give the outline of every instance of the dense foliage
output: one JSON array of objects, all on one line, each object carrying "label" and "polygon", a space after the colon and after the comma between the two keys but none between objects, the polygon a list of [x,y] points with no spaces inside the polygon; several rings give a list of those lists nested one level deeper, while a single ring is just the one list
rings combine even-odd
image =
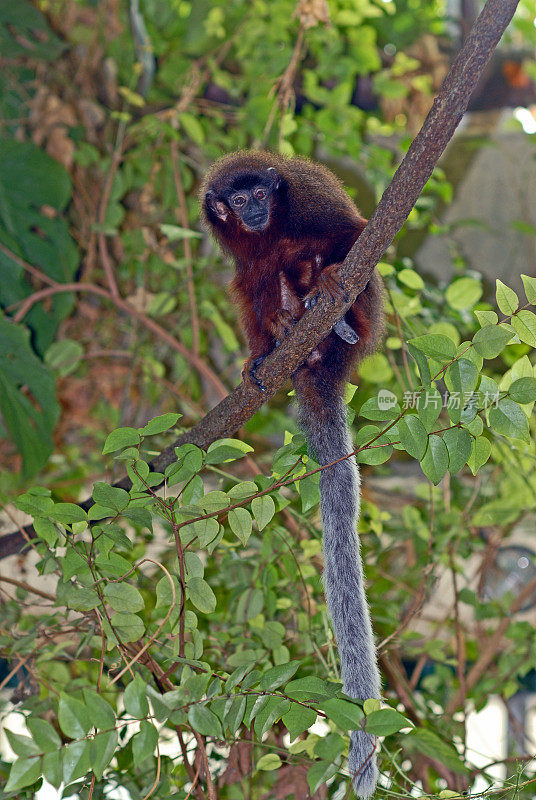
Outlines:
[{"label": "dense foliage", "polygon": [[[536,279],[524,275],[524,297],[498,280],[493,303],[479,275],[457,257],[452,281],[425,281],[399,251],[409,231],[437,231],[439,206],[450,201],[453,190],[438,168],[405,227],[379,267],[386,284],[387,334],[384,350],[366,361],[346,395],[366,491],[360,527],[386,699],[356,704],[341,693],[336,652],[325,609],[321,581],[318,467],[308,456],[284,392],[254,417],[238,438],[214,442],[206,451],[184,444],[162,476],[149,468],[151,456],[193,423],[237,382],[245,352],[225,289],[229,268],[199,231],[196,188],[208,163],[223,152],[254,144],[323,158],[345,172],[337,157],[349,154],[353,167],[344,176],[367,214],[385,186],[428,106],[446,60],[437,47],[435,70],[419,61],[422,38],[444,34],[441,4],[424,0],[341,0],[325,5],[285,0],[223,3],[148,0],[129,9],[113,1],[97,4],[58,0],[33,6],[23,0],[0,9],[2,140],[0,166],[0,385],[2,497],[34,520],[37,554],[25,577],[1,576],[2,616],[0,639],[11,696],[4,712],[24,718],[26,728],[6,735],[17,760],[0,764],[7,783],[0,796],[34,797],[43,777],[67,796],[98,798],[121,786],[134,798],[338,798],[351,795],[345,761],[349,729],[360,724],[381,739],[382,795],[408,796],[417,784],[426,794],[447,798],[467,790],[479,774],[491,788],[495,778],[466,746],[467,714],[497,693],[505,700],[520,688],[536,657],[534,629],[522,613],[535,588],[485,595],[485,572],[514,529],[536,506],[533,404],[536,399]],[[532,796],[531,771],[509,761],[501,794]],[[512,27],[510,38],[529,37],[532,9],[524,3]],[[450,585],[444,608],[431,615],[437,581]],[[130,493],[111,485],[126,470],[134,483]],[[95,503],[87,513],[76,502],[91,492]]]}]

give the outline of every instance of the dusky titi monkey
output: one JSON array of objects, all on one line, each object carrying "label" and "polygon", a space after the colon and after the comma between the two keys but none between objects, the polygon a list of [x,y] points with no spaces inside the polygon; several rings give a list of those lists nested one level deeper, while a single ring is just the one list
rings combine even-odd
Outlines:
[{"label": "dusky titi monkey", "polygon": [[[222,158],[210,168],[200,191],[204,220],[221,246],[234,260],[236,272],[230,288],[241,309],[241,317],[250,352],[243,375],[263,388],[254,371],[322,292],[335,301],[345,295],[337,279],[337,270],[367,223],[344,190],[339,180],[325,167],[302,158],[286,158],[260,151],[241,151]],[[354,456],[322,469],[320,485],[324,559],[324,582],[328,607],[339,648],[344,692],[352,699],[380,698],[380,682],[370,617],[364,590],[359,540],[356,529],[360,505],[360,479]],[[345,381],[356,364],[376,349],[383,327],[381,279],[375,272],[368,284],[330,334],[315,349],[293,376],[301,423],[307,435],[309,448],[321,465],[330,464],[353,450],[343,396]],[[374,792],[378,775],[374,738],[361,729],[351,732],[349,767],[357,795],[367,799]]]}]

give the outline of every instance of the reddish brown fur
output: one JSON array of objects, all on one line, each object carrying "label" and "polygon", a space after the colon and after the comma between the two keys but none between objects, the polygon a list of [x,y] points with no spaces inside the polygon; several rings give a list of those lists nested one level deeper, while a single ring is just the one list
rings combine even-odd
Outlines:
[{"label": "reddish brown fur", "polygon": [[[236,273],[231,285],[232,295],[240,306],[242,323],[253,359],[265,355],[272,350],[287,324],[289,312],[297,319],[303,312],[302,300],[320,288],[336,295],[336,270],[366,225],[366,221],[359,213],[335,176],[323,166],[298,158],[287,159],[264,152],[246,151],[222,158],[210,169],[201,190],[205,220],[220,243],[234,257]],[[339,393],[353,366],[376,348],[382,332],[382,292],[379,278],[376,273],[345,316],[345,321],[360,335],[357,344],[350,345],[332,332],[317,348],[295,377],[301,385],[309,387],[317,397],[319,407],[327,405],[334,392]],[[248,232],[231,209],[225,221],[215,219],[204,200],[207,189],[220,193],[230,180],[244,174],[260,174],[268,167],[275,168],[285,187],[281,196],[277,193],[268,228],[261,233]],[[280,281],[284,281],[287,303],[282,303]],[[288,298],[293,295],[290,309]]]}]

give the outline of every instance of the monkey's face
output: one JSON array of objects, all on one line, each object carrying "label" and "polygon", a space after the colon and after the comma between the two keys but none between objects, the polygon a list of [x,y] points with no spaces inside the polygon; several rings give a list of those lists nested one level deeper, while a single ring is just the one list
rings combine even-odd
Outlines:
[{"label": "monkey's face", "polygon": [[237,221],[241,228],[250,233],[261,233],[268,228],[278,189],[280,188],[281,180],[274,168],[270,167],[265,170],[257,172],[242,172],[230,176],[224,188],[217,190],[210,188],[205,195],[205,205],[209,219],[216,217],[220,222],[227,223],[233,218]]}]

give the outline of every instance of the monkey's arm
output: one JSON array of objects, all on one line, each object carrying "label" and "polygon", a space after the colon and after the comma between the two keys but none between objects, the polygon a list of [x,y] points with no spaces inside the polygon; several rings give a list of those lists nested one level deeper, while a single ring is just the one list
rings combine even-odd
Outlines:
[{"label": "monkey's arm", "polygon": [[256,370],[278,343],[288,332],[295,320],[289,321],[286,314],[280,306],[280,297],[279,282],[273,281],[275,285],[261,284],[253,285],[246,281],[234,280],[231,287],[232,292],[241,309],[241,322],[251,355],[246,361],[242,373],[243,379],[253,382],[261,391],[265,391],[265,387],[256,376]]}]

